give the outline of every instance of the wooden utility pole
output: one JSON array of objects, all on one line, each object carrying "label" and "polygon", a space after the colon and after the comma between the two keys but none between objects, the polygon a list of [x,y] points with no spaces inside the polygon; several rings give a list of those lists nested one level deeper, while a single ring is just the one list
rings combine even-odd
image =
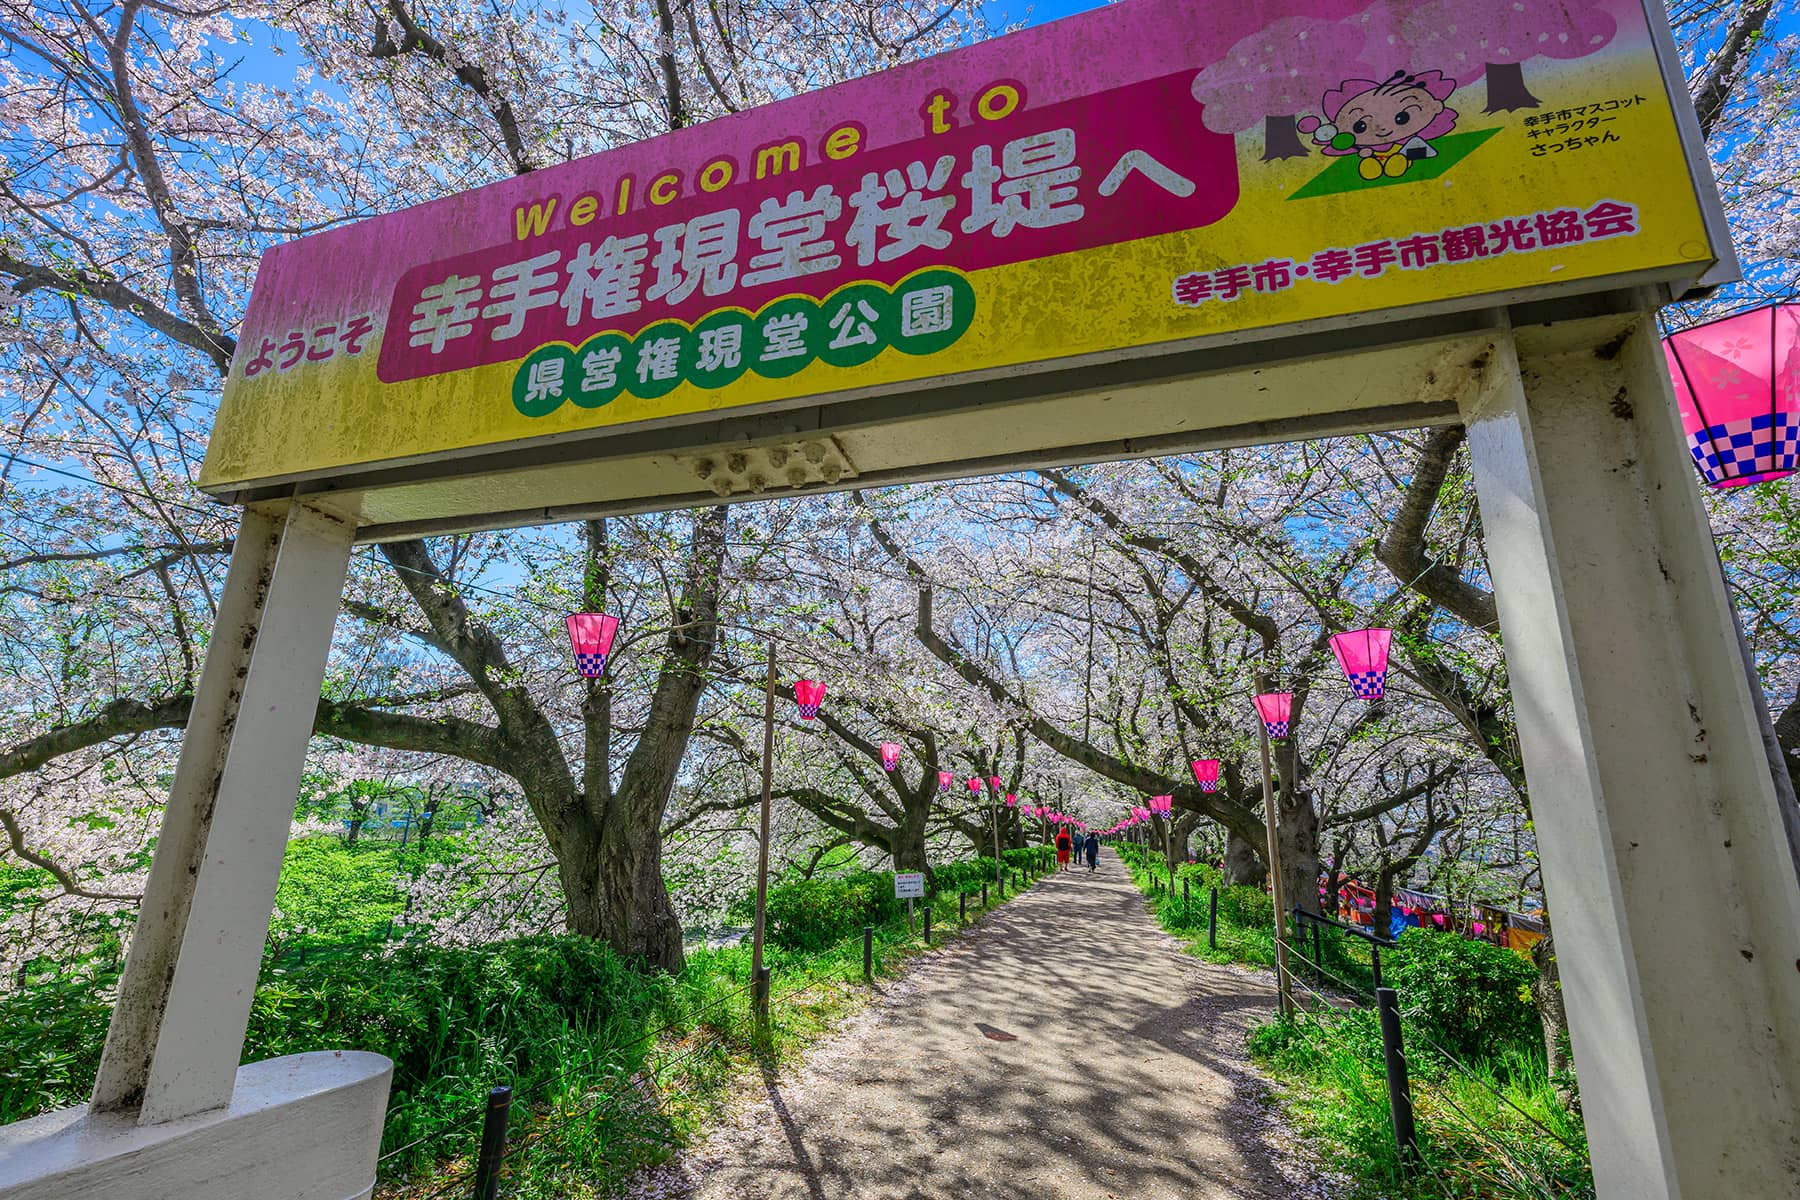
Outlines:
[{"label": "wooden utility pole", "polygon": [[765,696],[765,730],[762,767],[762,787],[759,846],[753,941],[753,992],[758,1019],[766,1023],[768,1015],[769,993],[768,979],[763,965],[772,796],[772,762],[774,742],[774,717],[776,682],[776,644],[772,638],[769,642]]},{"label": "wooden utility pole", "polygon": [[1175,880],[1175,864],[1172,854],[1172,829],[1173,819],[1171,806],[1169,812],[1164,814],[1162,819],[1165,847],[1165,858],[1172,892]]},{"label": "wooden utility pole", "polygon": [[996,865],[996,885],[1000,885],[1002,872],[1001,842],[1000,837],[1000,819],[999,814],[1000,808],[996,792],[996,798],[991,801],[993,831]]},{"label": "wooden utility pole", "polygon": [[1276,805],[1273,784],[1270,746],[1266,724],[1258,713],[1258,721],[1267,843],[1267,855],[1275,917],[1275,944],[1278,991],[1281,1013],[1285,1018],[1293,1015],[1293,1003],[1287,963],[1286,912],[1277,835]]}]

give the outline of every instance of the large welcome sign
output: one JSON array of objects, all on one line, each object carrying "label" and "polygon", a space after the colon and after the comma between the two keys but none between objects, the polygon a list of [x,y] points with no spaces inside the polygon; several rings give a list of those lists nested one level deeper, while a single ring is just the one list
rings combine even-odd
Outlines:
[{"label": "large welcome sign", "polygon": [[1180,0],[1132,0],[822,91],[278,247],[264,257],[205,466],[202,485],[219,491],[713,411],[898,389],[923,381],[1117,354],[1411,306],[1698,275],[1722,254],[1704,218],[1645,11],[1630,0],[1255,0],[1219,7]]}]

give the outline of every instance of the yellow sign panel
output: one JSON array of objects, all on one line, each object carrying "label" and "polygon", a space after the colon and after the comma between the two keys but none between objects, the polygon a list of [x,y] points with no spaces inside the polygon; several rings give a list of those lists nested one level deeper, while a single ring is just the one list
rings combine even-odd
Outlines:
[{"label": "yellow sign panel", "polygon": [[1694,279],[1723,254],[1709,231],[1645,14],[1635,3],[1564,0],[1257,0],[1222,11],[1178,0],[1132,0],[822,91],[279,247],[265,256],[201,479],[221,491],[695,414],[871,391],[1096,355],[1138,354],[1216,336],[1546,290],[1597,289],[1627,279]]}]

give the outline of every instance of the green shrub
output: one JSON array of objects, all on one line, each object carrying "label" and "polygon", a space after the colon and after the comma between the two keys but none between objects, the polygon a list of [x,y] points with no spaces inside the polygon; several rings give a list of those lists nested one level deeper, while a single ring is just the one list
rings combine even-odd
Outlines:
[{"label": "green shrub", "polygon": [[948,893],[953,895],[959,892],[976,891],[985,883],[991,883],[995,877],[995,860],[989,855],[946,863],[934,867],[933,874],[935,893]]},{"label": "green shrub", "polygon": [[65,966],[51,966],[40,960],[29,973],[25,988],[0,990],[0,1077],[0,1125],[82,1101],[91,1088],[111,1011],[111,990],[118,976],[118,958],[105,953]]},{"label": "green shrub", "polygon": [[767,897],[767,936],[771,942],[788,949],[818,951],[851,937],[866,924],[881,924],[900,913],[901,905],[894,897],[894,873],[861,871],[834,877],[790,880],[770,888]]},{"label": "green shrub", "polygon": [[[1029,846],[1002,850],[1002,860],[1008,866],[1015,869],[1024,869],[1030,867],[1041,867],[1048,861],[1054,861],[1054,851],[1052,847],[1038,846]],[[991,856],[987,861],[991,870],[992,862]]]},{"label": "green shrub", "polygon": [[1511,950],[1452,934],[1413,929],[1404,934],[1396,951],[1384,956],[1384,982],[1397,990],[1407,1019],[1424,1021],[1431,1035],[1458,1057],[1470,1058],[1531,1047],[1541,1042],[1542,1026],[1529,990],[1536,974],[1527,960]]},{"label": "green shrub", "polygon": [[349,846],[333,834],[291,841],[282,864],[270,937],[280,947],[338,945],[382,940],[390,922],[404,911],[400,855],[395,844],[371,841]]},{"label": "green shrub", "polygon": [[[385,954],[372,950],[313,960],[301,967],[267,969],[253,1004],[245,1049],[245,1062],[322,1048],[370,1050],[390,1057],[396,1064],[383,1145],[403,1145],[477,1109],[487,1089],[503,1081],[524,1084],[570,1069],[615,1059],[629,1070],[645,1049],[634,1043],[674,998],[669,977],[635,970],[602,942],[567,935],[530,938],[469,950],[410,945]],[[430,1147],[419,1161],[430,1161],[442,1148]]]}]

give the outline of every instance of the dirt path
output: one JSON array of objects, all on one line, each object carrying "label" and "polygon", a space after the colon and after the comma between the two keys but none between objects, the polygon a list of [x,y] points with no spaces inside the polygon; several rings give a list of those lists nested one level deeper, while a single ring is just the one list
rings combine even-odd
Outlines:
[{"label": "dirt path", "polygon": [[691,1196],[703,1200],[958,1200],[966,1196],[1040,1200],[1289,1200],[1322,1194],[1283,1150],[1284,1131],[1242,1046],[1244,1028],[1273,1004],[1264,976],[1196,962],[1157,928],[1118,861],[1108,853],[1094,876],[1084,870],[1048,879],[945,948],[922,958],[881,999],[808,1054],[803,1068],[785,1077],[764,1076],[758,1097],[734,1121],[641,1184],[635,1196]]}]

